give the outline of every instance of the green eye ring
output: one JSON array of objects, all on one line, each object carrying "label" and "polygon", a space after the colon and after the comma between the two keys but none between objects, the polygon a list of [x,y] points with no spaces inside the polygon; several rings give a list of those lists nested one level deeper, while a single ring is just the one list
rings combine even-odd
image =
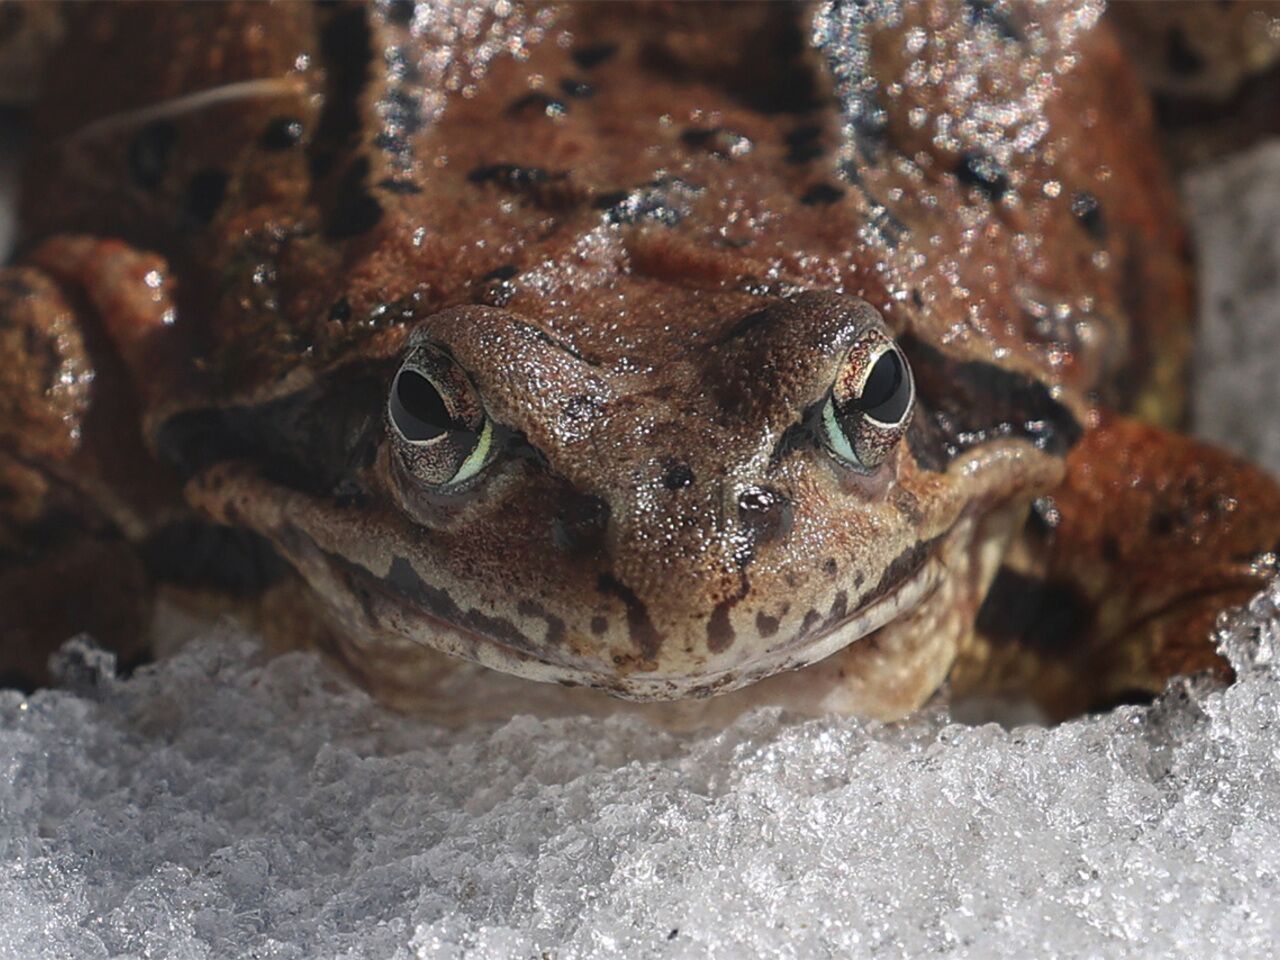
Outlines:
[{"label": "green eye ring", "polygon": [[895,343],[879,331],[870,331],[852,346],[843,360],[835,382],[822,407],[821,428],[823,442],[834,458],[861,472],[871,473],[883,463],[905,434],[914,411],[915,392],[914,381],[906,357]]},{"label": "green eye ring", "polygon": [[391,385],[386,411],[387,430],[401,465],[411,478],[425,487],[440,490],[456,488],[477,476],[488,464],[496,451],[494,425],[486,413],[475,385],[467,374],[446,351],[425,343],[414,348],[404,360]]}]

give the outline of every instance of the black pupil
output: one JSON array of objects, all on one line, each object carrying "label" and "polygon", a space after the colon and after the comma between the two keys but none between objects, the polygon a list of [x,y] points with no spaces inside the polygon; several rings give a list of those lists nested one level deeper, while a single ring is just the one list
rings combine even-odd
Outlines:
[{"label": "black pupil", "polygon": [[401,370],[393,386],[390,407],[393,422],[405,439],[412,441],[423,441],[433,439],[448,431],[452,425],[452,419],[442,397],[434,385],[425,377],[413,370]]},{"label": "black pupil", "polygon": [[867,416],[882,423],[896,424],[905,413],[910,400],[910,390],[904,362],[896,350],[890,349],[883,353],[876,361],[867,379],[861,397],[853,405]]}]

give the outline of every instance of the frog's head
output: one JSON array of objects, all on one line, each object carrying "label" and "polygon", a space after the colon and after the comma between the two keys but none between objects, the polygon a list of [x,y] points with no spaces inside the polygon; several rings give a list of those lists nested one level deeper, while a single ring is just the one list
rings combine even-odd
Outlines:
[{"label": "frog's head", "polygon": [[[1042,488],[1058,476],[1058,459],[1043,440],[1015,430],[977,439],[967,405],[979,405],[983,424],[1049,422],[1048,392],[991,366],[948,362],[936,351],[893,335],[876,309],[852,296],[807,292],[787,298],[691,296],[681,311],[710,313],[685,328],[661,322],[607,359],[560,339],[544,324],[498,308],[462,307],[441,312],[414,326],[376,363],[304,406],[258,419],[287,424],[289,438],[258,444],[296,465],[251,474],[208,471],[195,496],[216,516],[252,526],[272,540],[342,617],[355,659],[408,657],[424,644],[531,678],[596,686],[635,699],[669,699],[718,692],[819,660],[915,610],[943,578],[972,576],[957,566],[956,536],[974,539],[972,518]],[[300,491],[307,458],[327,465]]]}]

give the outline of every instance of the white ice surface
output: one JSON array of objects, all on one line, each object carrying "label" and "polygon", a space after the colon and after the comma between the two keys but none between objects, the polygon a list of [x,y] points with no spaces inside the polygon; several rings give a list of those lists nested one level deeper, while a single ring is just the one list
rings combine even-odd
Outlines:
[{"label": "white ice surface", "polygon": [[[1227,691],[1180,685],[1151,709],[1130,708],[1048,729],[953,726],[936,710],[893,728],[840,719],[799,721],[763,710],[719,732],[671,736],[634,719],[517,719],[450,732],[385,712],[308,654],[261,663],[252,640],[221,630],[129,680],[117,680],[104,656],[80,644],[66,651],[67,689],[0,697],[0,957],[358,958],[459,957],[989,957],[1272,956],[1280,931],[1280,589],[1237,616],[1221,633],[1241,679]],[[1187,182],[1206,269],[1206,306],[1244,326],[1206,325],[1199,425],[1279,466],[1280,316],[1280,143]]]}]

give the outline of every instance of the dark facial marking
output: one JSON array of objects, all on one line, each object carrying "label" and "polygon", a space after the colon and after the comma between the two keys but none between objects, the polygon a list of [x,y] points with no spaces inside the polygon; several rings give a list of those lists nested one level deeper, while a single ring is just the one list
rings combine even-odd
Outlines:
[{"label": "dark facial marking", "polygon": [[286,150],[295,146],[301,141],[304,131],[302,121],[294,117],[284,116],[277,116],[270,120],[257,141],[260,148],[267,151],[279,151]]},{"label": "dark facial marking", "polygon": [[[439,619],[495,640],[513,650],[537,656],[539,645],[533,643],[513,624],[505,619],[489,616],[477,610],[464,610],[443,590],[430,586],[421,579],[408,561],[400,556],[393,560],[386,578],[374,578],[383,588]],[[369,578],[372,574],[364,568],[341,557],[326,553],[332,563],[338,563],[344,570]]]},{"label": "dark facial marking", "polygon": [[865,607],[889,594],[896,588],[917,574],[933,554],[942,537],[938,536],[928,541],[920,542],[906,549],[893,560],[885,570],[877,583],[859,602]]},{"label": "dark facial marking", "polygon": [[717,604],[708,620],[707,631],[708,638],[707,647],[713,653],[720,653],[732,646],[736,638],[736,633],[729,618],[731,610],[749,593],[750,585],[745,573],[741,578],[738,592]]},{"label": "dark facial marking", "polygon": [[622,602],[626,610],[630,637],[645,659],[650,660],[656,657],[662,645],[662,638],[649,617],[646,606],[631,589],[608,573],[600,575],[597,585],[598,590],[605,595],[616,597]]},{"label": "dark facial marking", "polygon": [[757,613],[756,620],[757,631],[763,639],[774,636],[778,631],[780,624],[779,618],[770,616],[761,611]]},{"label": "dark facial marking", "polygon": [[579,67],[585,70],[591,69],[605,62],[615,55],[618,49],[617,44],[606,42],[576,49],[571,54],[572,58]]},{"label": "dark facial marking", "polygon": [[1009,186],[1008,174],[990,157],[973,152],[962,153],[955,175],[962,183],[977,187],[993,202],[997,202],[1003,197]]},{"label": "dark facial marking", "polygon": [[229,180],[228,174],[224,171],[208,168],[195,173],[189,182],[185,191],[182,209],[184,221],[190,226],[199,227],[207,226],[213,219],[222,203]]},{"label": "dark facial marking", "polygon": [[372,461],[382,430],[381,410],[386,398],[387,374],[373,365],[335,369],[322,381],[298,393],[253,406],[239,406],[183,411],[161,424],[155,441],[162,457],[186,477],[224,460],[241,459],[255,462],[267,480],[301,491],[323,496],[359,488],[359,472]]},{"label": "dark facial marking", "polygon": [[1027,439],[1042,451],[1061,457],[1077,442],[1083,430],[1069,409],[1054,399],[1045,383],[984,361],[957,361],[908,334],[898,340],[913,368],[920,403],[907,437],[912,454],[923,468],[941,472],[955,457],[974,447],[1006,437]]},{"label": "dark facial marking", "polygon": [[129,144],[127,160],[131,176],[141,186],[149,190],[154,189],[160,184],[168,170],[178,138],[177,128],[172,122],[165,120],[156,120],[145,124]]}]

